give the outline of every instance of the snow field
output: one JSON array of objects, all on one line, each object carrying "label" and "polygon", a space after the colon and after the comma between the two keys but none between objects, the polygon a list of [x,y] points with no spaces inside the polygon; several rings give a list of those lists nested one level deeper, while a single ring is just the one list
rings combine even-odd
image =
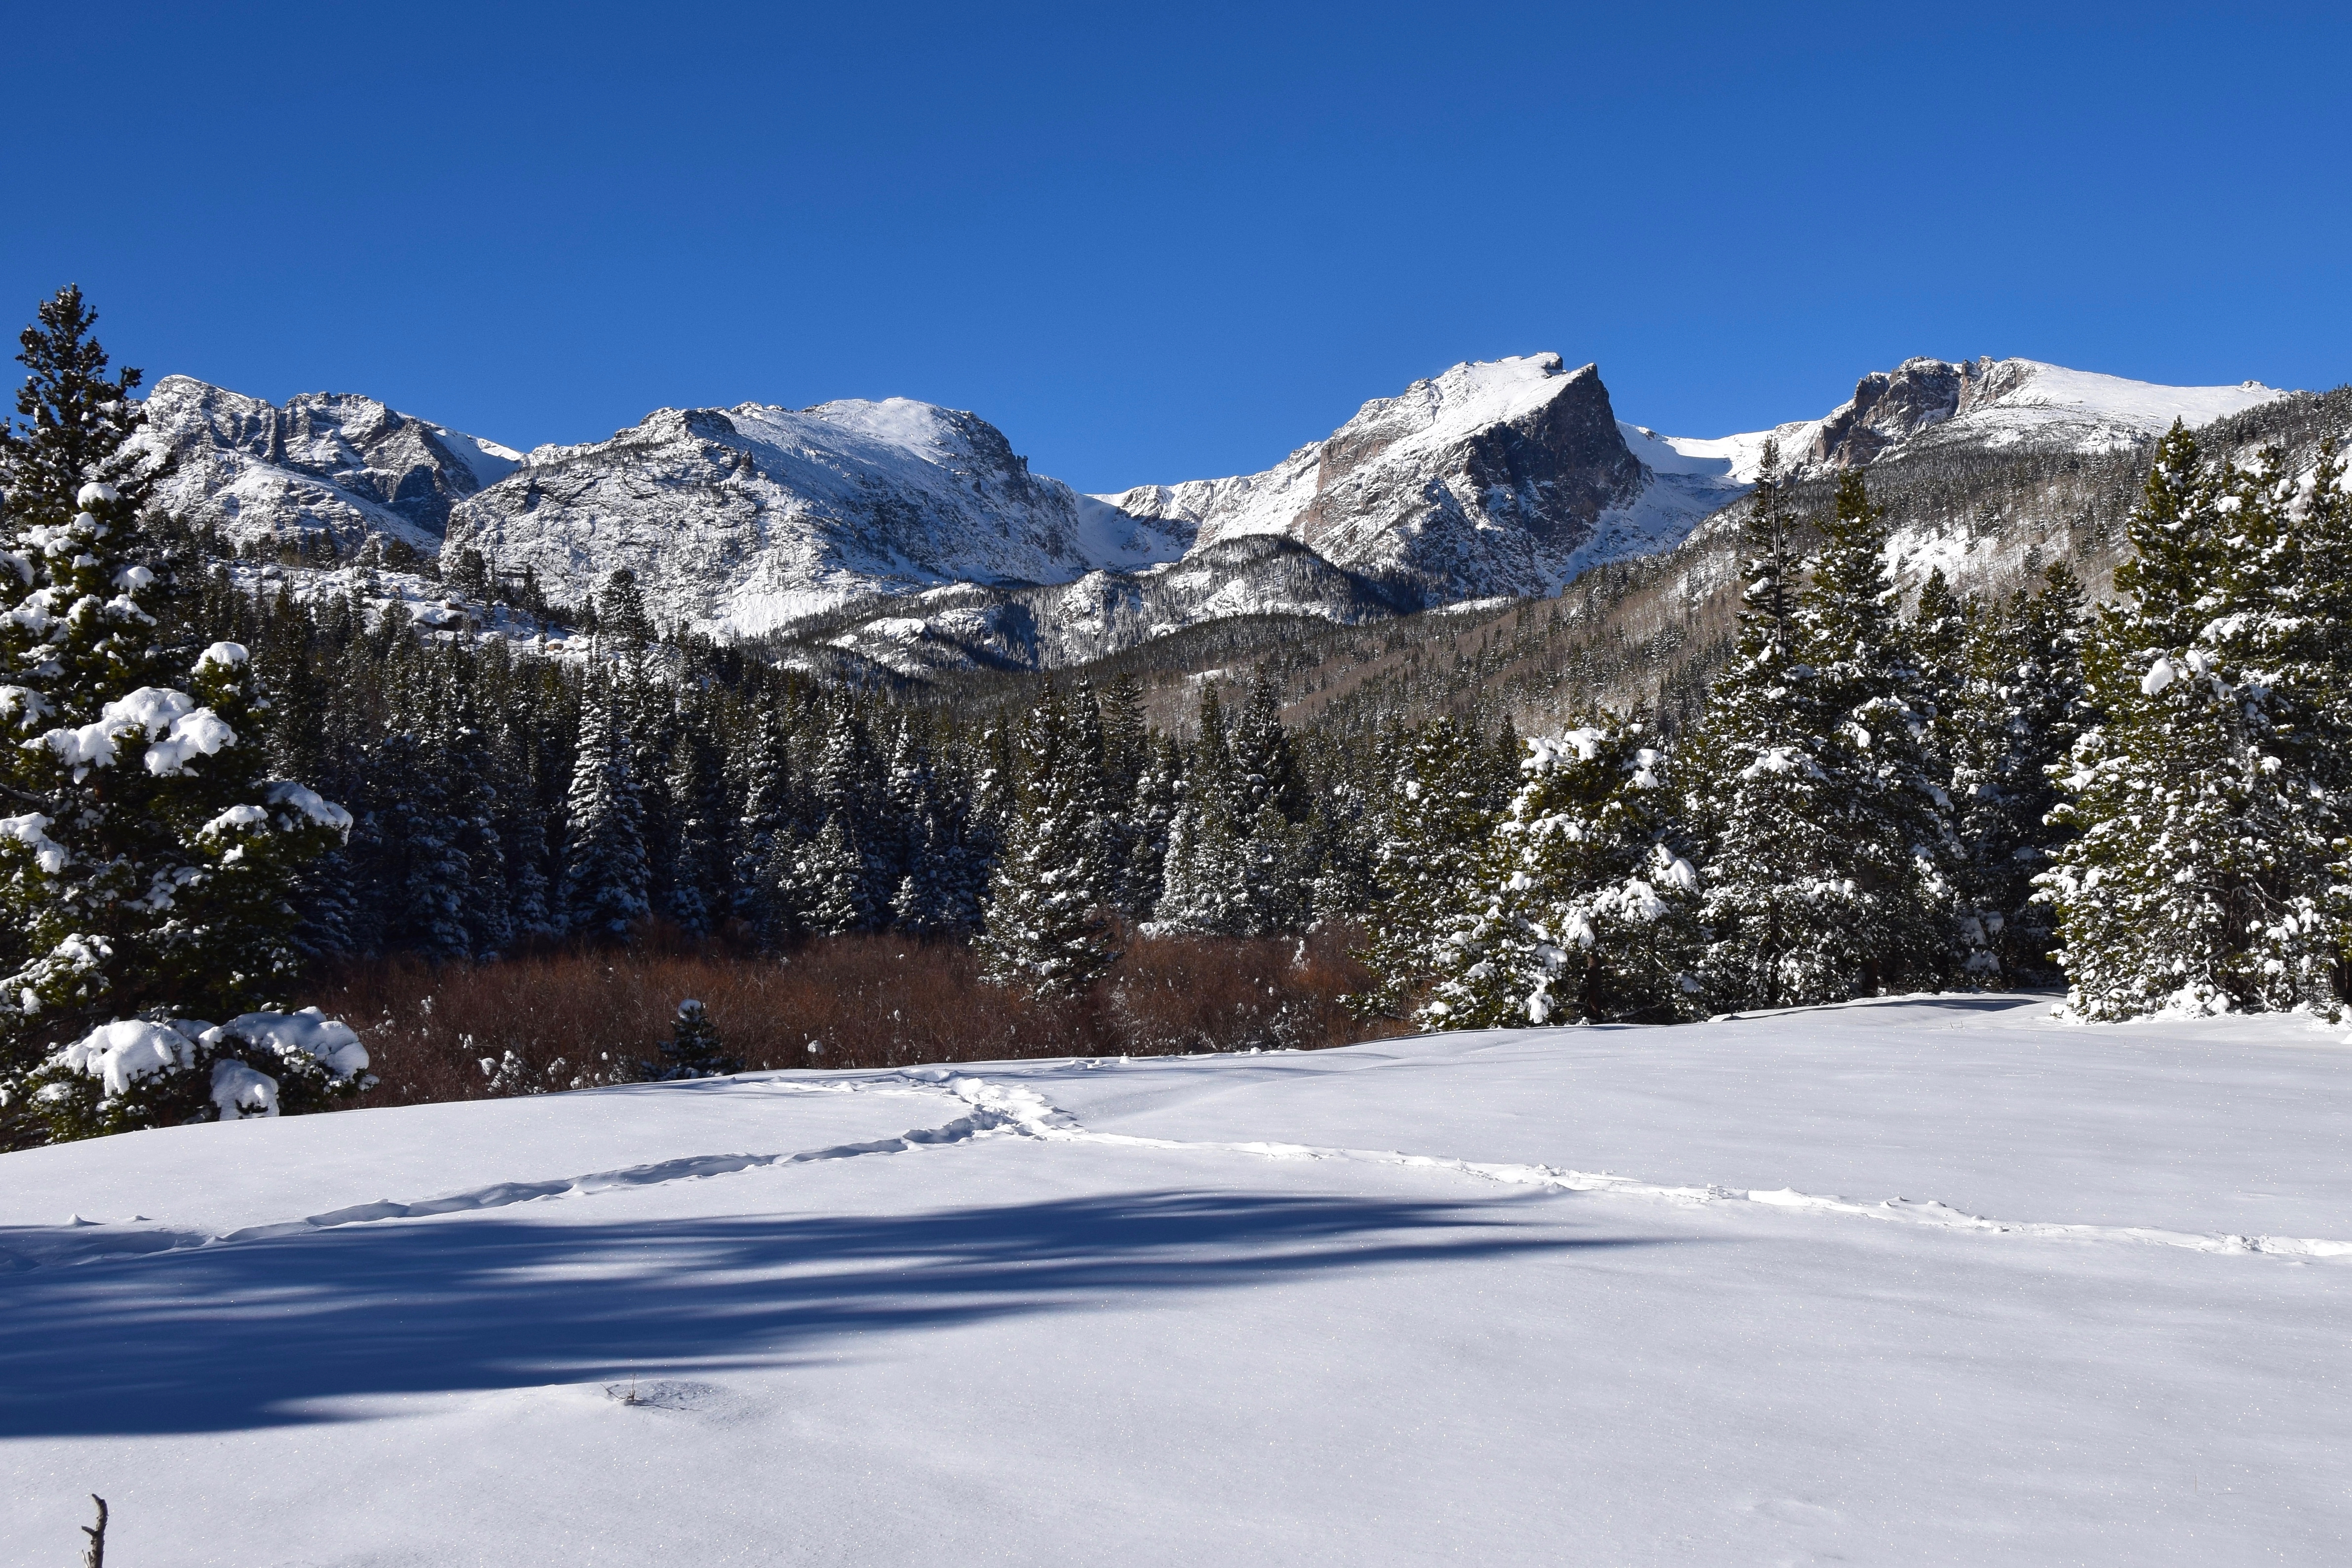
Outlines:
[{"label": "snow field", "polygon": [[[114,1503],[117,1553],[137,1563],[2093,1563],[2320,1561],[2343,1549],[2348,1261],[2145,1244],[2130,1229],[2352,1239],[2352,1059],[2340,1036],[2294,1019],[2069,1029],[2010,998],[1936,998],[1660,1030],[1522,1031],[1420,1038],[1307,1055],[1053,1063],[716,1082],[142,1134],[0,1160],[0,1310],[16,1331],[0,1352],[0,1563],[57,1561],[92,1489]],[[387,1195],[402,1204],[539,1183],[549,1195],[82,1263],[37,1260],[68,1197],[89,1218],[130,1209],[193,1232],[286,1220]],[[1895,1196],[2075,1234],[1877,1222]],[[1834,1209],[1756,1200],[1782,1190],[1852,1200]]]}]

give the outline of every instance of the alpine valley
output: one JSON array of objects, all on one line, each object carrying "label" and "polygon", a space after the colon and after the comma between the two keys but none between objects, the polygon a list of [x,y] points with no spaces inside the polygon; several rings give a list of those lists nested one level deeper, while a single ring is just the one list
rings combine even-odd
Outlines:
[{"label": "alpine valley", "polygon": [[[2317,398],[2259,385],[2168,388],[2018,359],[1916,360],[1861,377],[1849,399],[1822,415],[1714,439],[1669,435],[1620,418],[1598,367],[1541,353],[1457,366],[1382,399],[1264,472],[1089,496],[1040,475],[981,416],[904,399],[657,411],[606,440],[519,452],[352,394],[307,394],[278,407],[179,375],[163,379],[148,400],[147,442],[172,458],[163,501],[304,594],[349,586],[320,558],[415,562],[418,574],[372,575],[373,589],[441,626],[501,625],[487,604],[523,580],[552,605],[584,604],[612,571],[629,568],[659,622],[725,639],[756,638],[805,665],[886,680],[953,680],[1066,667],[1161,644],[1151,663],[1201,665],[1260,660],[1279,644],[1295,668],[1329,662],[1318,639],[1365,679],[1396,639],[1379,625],[1438,612],[1446,636],[1508,621],[1524,634],[1528,602],[1567,593],[1538,623],[1547,641],[1669,643],[1631,664],[1636,680],[1580,679],[1578,698],[1646,699],[1704,653],[1733,595],[1735,521],[1769,437],[1799,489],[1864,465],[1894,509],[1893,553],[1906,581],[1940,566],[1958,586],[2003,587],[2050,560],[2072,558],[2096,586],[2116,563],[2116,533],[2156,441],[2177,418],[2237,451],[2322,425]],[[1294,700],[1334,686],[1312,675],[1292,683]]]}]

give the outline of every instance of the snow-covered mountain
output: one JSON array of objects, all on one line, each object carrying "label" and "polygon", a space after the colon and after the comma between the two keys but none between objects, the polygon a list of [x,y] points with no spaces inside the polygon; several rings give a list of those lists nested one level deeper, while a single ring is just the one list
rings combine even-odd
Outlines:
[{"label": "snow-covered mountain", "polygon": [[1333,564],[1411,587],[1431,602],[1552,591],[1589,564],[1671,546],[1696,520],[1738,495],[1742,482],[1678,458],[1657,467],[1631,448],[1595,365],[1569,371],[1556,352],[1458,365],[1391,398],[1372,400],[1329,437],[1300,448],[1274,468],[1258,475],[1141,487],[1098,497],[1127,513],[1194,529],[1201,546],[1251,535],[1281,534],[1307,546]]},{"label": "snow-covered mountain", "polygon": [[320,528],[404,539],[424,552],[472,546],[508,573],[530,567],[551,596],[578,602],[618,566],[635,570],[657,617],[727,635],[792,630],[909,674],[976,664],[1034,667],[1082,661],[1208,621],[1247,615],[1309,616],[1346,623],[1420,608],[1553,592],[1592,565],[1669,550],[1748,487],[1768,436],[1799,477],[1939,452],[2116,453],[2149,444],[2177,417],[2197,426],[2286,395],[2262,385],[2172,389],[2022,360],[1915,360],[1861,378],[1852,399],[1822,417],[1714,439],[1674,436],[1618,419],[1598,370],[1545,353],[1459,365],[1363,407],[1337,430],[1261,473],[1087,496],[1031,472],[1000,431],[976,415],[904,399],[656,412],[607,440],[519,453],[349,394],[306,394],[279,407],[176,375],[155,388],[148,442],[174,455],[164,504],[238,539]]},{"label": "snow-covered mountain", "polygon": [[348,546],[368,537],[400,539],[429,557],[439,550],[451,505],[507,476],[523,461],[519,452],[389,408],[379,401],[356,394],[316,393],[293,396],[283,407],[176,374],[159,381],[146,402],[148,423],[140,441],[173,460],[157,492],[162,506],[241,543],[325,529]]},{"label": "snow-covered mountain", "polygon": [[974,414],[898,398],[830,402],[798,411],[751,402],[731,409],[660,410],[605,442],[535,448],[523,468],[457,507],[450,524],[451,545],[478,548],[504,571],[530,567],[551,593],[577,601],[616,567],[635,570],[657,617],[730,633],[758,633],[852,601],[957,584],[1012,585],[1067,580],[1095,570],[1174,559],[1192,540],[1189,527],[1127,516],[1030,471],[1000,432]]},{"label": "snow-covered mountain", "polygon": [[2154,441],[2179,418],[2193,429],[2289,394],[2251,380],[2233,386],[2171,387],[2078,371],[2021,358],[1949,361],[1922,357],[1861,377],[1850,400],[1820,418],[1786,423],[1770,429],[1706,440],[1648,435],[1739,482],[1753,482],[1765,440],[1777,440],[1784,470],[1804,478],[1939,448],[2094,453],[2118,451]]},{"label": "snow-covered mountain", "polygon": [[958,596],[951,612],[878,606],[868,622],[834,632],[829,640],[905,673],[929,670],[967,654],[975,662],[1050,665],[1099,656],[1195,623],[1241,615],[1307,615],[1343,623],[1434,605],[1552,592],[1592,564],[1665,549],[1747,486],[1722,465],[1695,459],[1618,420],[1596,367],[1568,370],[1557,353],[1458,365],[1393,397],[1370,401],[1338,430],[1261,474],[1132,488],[1091,498],[1142,528],[1192,541],[1178,562],[1091,575],[1068,586]]}]

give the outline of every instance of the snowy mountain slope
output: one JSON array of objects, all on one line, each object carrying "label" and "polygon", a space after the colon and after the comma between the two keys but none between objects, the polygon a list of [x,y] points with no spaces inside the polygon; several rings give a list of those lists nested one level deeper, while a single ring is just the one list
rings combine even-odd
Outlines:
[{"label": "snowy mountain slope", "polygon": [[1202,546],[1254,534],[1282,534],[1308,546],[1335,565],[1412,586],[1427,602],[1554,591],[1588,564],[1672,544],[1699,517],[1738,494],[1741,482],[1684,462],[1658,472],[1630,449],[1595,366],[1569,371],[1557,353],[1460,364],[1391,398],[1372,400],[1329,437],[1299,449],[1275,468],[1255,476],[1137,488],[1099,498],[1128,513],[1194,528]]},{"label": "snowy mountain slope", "polygon": [[1778,441],[1785,471],[1808,477],[1934,449],[2104,453],[2150,444],[2179,418],[2194,429],[2290,394],[2252,381],[2226,387],[2170,387],[2064,368],[2029,360],[1984,358],[1955,362],[1920,357],[1861,379],[1849,401],[1819,419],[1784,423],[1772,429],[1707,440],[1658,437],[1694,459],[1724,462],[1730,477],[1752,483],[1766,438]]},{"label": "snowy mountain slope", "polygon": [[2344,1321],[2352,1302],[2352,1095],[2341,1036],[2285,1017],[2094,1029],[2055,1025],[2032,999],[1969,996],[1855,1006],[1669,1030],[1601,1029],[1423,1037],[1308,1055],[1055,1062],[736,1080],[172,1130],[1,1157],[0,1478],[11,1505],[0,1565],[60,1561],[95,1490],[110,1500],[118,1554],[155,1567],[467,1562],[962,1563],[977,1550],[1038,1563],[1543,1562],[1582,1566],[1836,1561],[1979,1564],[2328,1561],[2352,1527],[2336,1458],[2352,1440]]},{"label": "snowy mountain slope", "polygon": [[522,460],[518,452],[396,411],[358,394],[299,394],[282,407],[176,374],[161,380],[146,401],[148,423],[141,442],[173,461],[157,493],[161,505],[236,541],[269,540],[324,528],[349,546],[368,536],[401,539],[429,555],[439,549],[451,505],[510,473]]},{"label": "snowy mountain slope", "polygon": [[1383,581],[1339,569],[1302,544],[1279,534],[1244,534],[1197,548],[1178,561],[1136,572],[1095,571],[1070,583],[1005,590],[964,584],[875,606],[870,615],[824,640],[907,676],[976,668],[1032,669],[1062,667],[1114,653],[1203,622],[1244,616],[1299,616],[1349,626],[1417,608],[1419,599]]},{"label": "snowy mountain slope", "polygon": [[635,570],[658,619],[749,634],[868,595],[912,592],[955,582],[1004,583],[1066,580],[1089,570],[1173,559],[1190,540],[1189,531],[1143,525],[1087,500],[1058,481],[1034,476],[997,430],[974,415],[902,399],[832,402],[802,411],[749,403],[729,410],[661,410],[605,442],[535,449],[525,468],[465,502],[452,517],[451,540],[478,548],[509,571],[530,566],[551,594],[578,601],[615,567]]}]

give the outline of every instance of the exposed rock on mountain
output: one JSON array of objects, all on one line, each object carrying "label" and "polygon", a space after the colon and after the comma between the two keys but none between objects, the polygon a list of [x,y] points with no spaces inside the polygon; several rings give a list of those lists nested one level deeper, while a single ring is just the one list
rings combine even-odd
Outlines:
[{"label": "exposed rock on mountain", "polygon": [[[1748,489],[1768,436],[1801,483],[1865,464],[1884,476],[1875,489],[1937,497],[1898,524],[1894,545],[1907,577],[1941,565],[1958,580],[2002,580],[2063,554],[2099,567],[2113,462],[2127,465],[2178,416],[2200,426],[2285,396],[2262,385],[2172,389],[2023,361],[1915,359],[1861,379],[1852,400],[1821,418],[1715,439],[1679,438],[1619,421],[1597,370],[1540,354],[1460,366],[1364,406],[1340,428],[1263,473],[1088,497],[1031,472],[1000,432],[977,416],[907,400],[657,412],[606,441],[516,453],[351,395],[299,396],[282,408],[174,376],[151,398],[151,444],[175,455],[164,503],[240,540],[315,529],[402,538],[426,553],[471,545],[507,575],[529,567],[551,598],[578,602],[617,566],[635,570],[657,618],[727,634],[782,632],[835,658],[906,673],[1053,667],[1118,652],[1204,622],[1245,617],[1309,618],[1344,626],[1425,608],[1553,593],[1592,566],[1670,551]],[[1731,561],[1725,547],[1685,553],[1712,592]]]},{"label": "exposed rock on mountain", "polygon": [[1419,608],[1418,600],[1386,582],[1336,567],[1306,546],[1281,535],[1246,535],[1202,545],[1179,562],[1132,573],[1096,571],[1066,584],[1004,590],[966,584],[865,607],[839,631],[818,628],[820,640],[906,676],[973,668],[1024,670],[1064,666],[1120,652],[1202,622],[1241,616],[1304,616],[1348,626]]},{"label": "exposed rock on mountain", "polygon": [[1662,474],[1631,451],[1595,366],[1568,371],[1557,353],[1459,365],[1392,398],[1370,401],[1340,429],[1260,475],[1134,489],[1102,498],[1130,515],[1194,528],[1202,545],[1251,535],[1278,534],[1298,540],[1337,566],[1382,580],[1426,602],[1552,591],[1593,561],[1665,547],[1741,488],[1728,474],[1678,461]]},{"label": "exposed rock on mountain", "polygon": [[1893,370],[1863,376],[1852,399],[1822,419],[1780,425],[1774,431],[1726,438],[1739,450],[1741,476],[1752,478],[1754,458],[1768,433],[1779,438],[1784,465],[1802,477],[1938,448],[2091,454],[2131,449],[2152,443],[2178,418],[2196,428],[2287,395],[2253,381],[2225,387],[2167,387],[2018,359],[1952,362],[1915,357]]},{"label": "exposed rock on mountain", "polygon": [[241,543],[325,529],[348,547],[368,537],[401,539],[429,557],[439,550],[451,505],[512,472],[522,457],[512,450],[390,409],[377,400],[353,394],[317,393],[294,396],[282,407],[176,374],[161,380],[147,401],[148,422],[142,442],[173,463],[158,493],[162,505]]},{"label": "exposed rock on mountain", "polygon": [[873,595],[904,594],[953,583],[1007,585],[1066,580],[1091,570],[1173,559],[1191,540],[1190,528],[1129,517],[1030,471],[998,430],[975,415],[902,399],[835,402],[799,411],[752,403],[728,410],[661,410],[606,442],[534,449],[524,468],[456,508],[450,540],[479,549],[504,571],[530,567],[551,594],[578,601],[615,567],[634,570],[657,618],[732,633],[756,633]]}]

